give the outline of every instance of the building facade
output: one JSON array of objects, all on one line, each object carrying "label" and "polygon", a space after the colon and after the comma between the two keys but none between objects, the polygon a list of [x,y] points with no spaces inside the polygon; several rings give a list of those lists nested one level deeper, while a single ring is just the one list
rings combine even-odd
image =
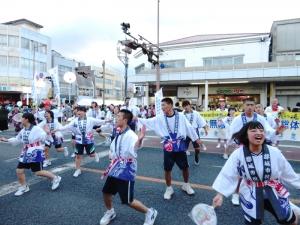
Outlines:
[{"label": "building facade", "polygon": [[25,19],[21,19],[0,24],[0,102],[7,100],[14,102],[26,98],[26,93],[29,93],[29,98],[31,92],[32,82],[35,74],[42,73],[46,73],[51,66],[51,39],[48,37],[40,33],[41,25],[35,23]]},{"label": "building facade", "polygon": [[[184,99],[189,99],[197,106],[202,105],[205,109],[212,108],[216,108],[220,99],[225,99],[228,105],[241,107],[243,98],[253,97],[257,102],[267,106],[271,98],[280,97],[280,105],[294,107],[300,96],[296,89],[300,87],[299,83],[300,73],[299,67],[300,61],[297,61],[297,54],[298,50],[294,47],[288,46],[296,50],[294,53],[295,57],[291,60],[287,58],[279,61],[270,60],[275,43],[283,40],[278,37],[284,34],[278,34],[276,42],[273,34],[274,27],[270,33],[203,35],[194,36],[166,42],[159,44],[163,51],[160,55],[160,84],[163,89],[164,96],[172,97],[176,101],[180,101]],[[137,86],[141,86],[145,90],[145,94],[139,98],[144,104],[153,103],[154,101],[153,97],[155,92],[156,75],[156,71],[151,64],[145,62],[147,59],[139,51],[135,56],[135,74],[128,79]],[[292,89],[294,89],[293,96],[285,100],[282,96]],[[294,29],[298,30],[297,25],[294,20],[294,28],[288,27],[292,33]]]},{"label": "building facade", "polygon": [[[225,98],[227,102],[238,107],[240,106],[243,99],[249,96],[253,97],[259,102],[266,103],[267,87],[265,83],[261,82],[252,83],[248,80],[244,80],[242,73],[250,70],[243,65],[254,65],[258,63],[267,63],[268,59],[270,38],[268,33],[256,33],[254,34],[231,34],[209,35],[200,35],[176,40],[163,43],[159,46],[164,50],[160,56],[160,83],[163,88],[164,96],[172,97],[176,101],[180,101],[184,99],[190,99],[196,105],[205,105],[205,100],[207,97],[207,105],[217,106],[219,98]],[[136,60],[135,75],[130,77],[130,82],[132,82],[137,86],[147,86],[140,88],[145,90],[145,100],[149,95],[149,100],[144,102],[152,103],[155,90],[155,71],[151,64],[140,62],[141,60],[146,61],[141,53],[136,53]]]},{"label": "building facade", "polygon": [[[278,21],[274,21],[272,25],[270,34],[271,38],[270,49],[270,53],[269,57],[271,62],[289,62],[293,64],[297,65],[300,59],[300,18],[296,19],[284,20]],[[292,109],[300,100],[300,80],[298,76],[298,79],[294,79],[290,81],[277,81],[273,82],[274,90],[276,96],[281,104],[285,106],[290,106]],[[298,69],[299,72],[299,66]]]}]

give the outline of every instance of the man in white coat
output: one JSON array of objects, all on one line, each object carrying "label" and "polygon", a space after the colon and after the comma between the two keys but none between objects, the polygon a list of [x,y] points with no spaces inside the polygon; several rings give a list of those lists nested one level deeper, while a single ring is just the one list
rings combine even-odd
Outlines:
[{"label": "man in white coat", "polygon": [[189,195],[193,195],[195,193],[189,183],[189,166],[186,153],[186,138],[188,137],[194,142],[201,144],[200,140],[194,129],[186,118],[183,114],[173,110],[173,102],[171,98],[165,98],[161,100],[162,106],[163,115],[158,115],[152,118],[148,119],[138,119],[138,122],[142,125],[146,125],[147,129],[152,130],[163,140],[164,161],[165,181],[167,186],[166,190],[164,194],[164,199],[169,200],[174,193],[174,191],[171,185],[172,180],[171,175],[172,169],[175,163],[182,171],[184,182],[182,189],[184,191]]}]

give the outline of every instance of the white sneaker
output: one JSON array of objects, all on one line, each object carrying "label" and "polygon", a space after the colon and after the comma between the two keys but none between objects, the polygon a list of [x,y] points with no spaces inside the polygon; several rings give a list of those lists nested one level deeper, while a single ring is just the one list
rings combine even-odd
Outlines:
[{"label": "white sneaker", "polygon": [[190,151],[187,150],[186,153],[187,156],[190,156],[191,155]]},{"label": "white sneaker", "polygon": [[152,208],[150,208],[146,214],[145,219],[144,225],[153,225],[154,223],[158,213],[157,210],[156,210]]},{"label": "white sneaker", "polygon": [[196,193],[195,192],[192,188],[189,183],[185,183],[183,184],[181,189],[187,193],[188,195],[192,195]]},{"label": "white sneaker", "polygon": [[28,185],[24,185],[26,186],[20,186],[17,191],[17,193],[16,191],[14,195],[16,196],[20,196],[29,191],[30,190]]},{"label": "white sneaker", "polygon": [[77,177],[81,174],[81,170],[80,169],[76,169],[73,175],[73,177]]},{"label": "white sneaker", "polygon": [[290,206],[293,211],[295,215],[300,216],[300,208],[296,205],[291,202],[290,200],[289,202]]},{"label": "white sneaker", "polygon": [[95,161],[98,162],[100,161],[100,158],[98,153],[95,153]]},{"label": "white sneaker", "polygon": [[51,186],[52,190],[56,190],[59,186],[60,185],[61,177],[60,176],[56,176],[52,181],[52,188]]},{"label": "white sneaker", "polygon": [[223,157],[226,161],[228,158],[228,154],[224,153],[223,156]]},{"label": "white sneaker", "polygon": [[77,155],[73,152],[72,154],[71,154],[72,159],[73,158]]},{"label": "white sneaker", "polygon": [[51,161],[49,160],[44,160],[43,165],[44,169],[45,168],[52,165]]},{"label": "white sneaker", "polygon": [[202,144],[202,150],[204,151],[208,150],[207,149],[206,145]]},{"label": "white sneaker", "polygon": [[68,147],[64,147],[64,155],[66,158],[69,154]]},{"label": "white sneaker", "polygon": [[232,199],[231,200],[232,204],[236,206],[240,205],[239,198],[239,194],[235,193],[233,194],[232,195]]},{"label": "white sneaker", "polygon": [[221,146],[221,144],[219,142],[217,146],[216,147],[216,148],[220,148]]},{"label": "white sneaker", "polygon": [[100,221],[100,225],[106,225],[110,223],[116,216],[116,214],[113,208],[111,210],[107,210],[104,215],[101,219]]},{"label": "white sneaker", "polygon": [[170,186],[166,188],[166,190],[164,194],[164,199],[169,200],[170,200],[173,194],[174,194],[174,190],[173,190],[172,186]]}]

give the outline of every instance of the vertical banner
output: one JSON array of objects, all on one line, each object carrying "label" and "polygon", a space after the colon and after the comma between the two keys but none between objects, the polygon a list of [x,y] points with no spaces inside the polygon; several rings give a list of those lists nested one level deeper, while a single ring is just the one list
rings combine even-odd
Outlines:
[{"label": "vertical banner", "polygon": [[161,107],[161,100],[163,99],[163,95],[162,88],[157,92],[155,94],[155,111],[156,115],[160,115],[163,114]]},{"label": "vertical banner", "polygon": [[57,102],[58,107],[60,107],[61,103],[60,96],[60,88],[58,72],[58,68],[57,66],[48,70],[49,75],[52,77],[53,83],[53,87],[54,91],[53,91],[55,96],[54,97]]}]

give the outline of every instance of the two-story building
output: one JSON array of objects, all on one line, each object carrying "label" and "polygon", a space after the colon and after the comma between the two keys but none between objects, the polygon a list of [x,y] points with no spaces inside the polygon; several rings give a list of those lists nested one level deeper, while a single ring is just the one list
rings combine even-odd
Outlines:
[{"label": "two-story building", "polygon": [[40,33],[40,29],[44,27],[26,19],[21,19],[0,24],[0,102],[7,100],[14,102],[26,97],[26,93],[31,93],[32,82],[35,74],[47,72],[51,65],[51,39],[48,37]]},{"label": "two-story building", "polygon": [[[266,106],[271,98],[280,96],[279,87],[283,84],[287,86],[291,84],[299,88],[299,79],[300,75],[299,66],[300,62],[295,57],[291,60],[271,61],[272,47],[282,39],[275,39],[274,28],[268,33],[251,33],[233,34],[199,35],[161,43],[160,46],[164,51],[160,54],[160,84],[163,89],[164,96],[168,96],[174,98],[176,102],[185,99],[189,99],[196,105],[209,106],[217,106],[219,98],[226,99],[227,104],[238,107],[242,105],[242,100],[251,96],[258,102]],[[144,96],[140,96],[140,102],[147,104],[153,102],[153,96],[155,92],[156,71],[143,55],[141,51],[135,54],[134,64],[135,66],[135,74],[129,77],[129,81],[142,88],[145,92]],[[293,30],[298,31],[298,21],[294,20],[291,27],[285,30],[294,33],[294,43],[299,34]],[[289,101],[285,101],[281,98],[281,104],[285,107],[295,105],[296,98]],[[299,93],[292,92],[297,96],[300,97]],[[297,56],[298,50],[295,50],[295,56]],[[273,27],[276,26],[274,21]]]}]

